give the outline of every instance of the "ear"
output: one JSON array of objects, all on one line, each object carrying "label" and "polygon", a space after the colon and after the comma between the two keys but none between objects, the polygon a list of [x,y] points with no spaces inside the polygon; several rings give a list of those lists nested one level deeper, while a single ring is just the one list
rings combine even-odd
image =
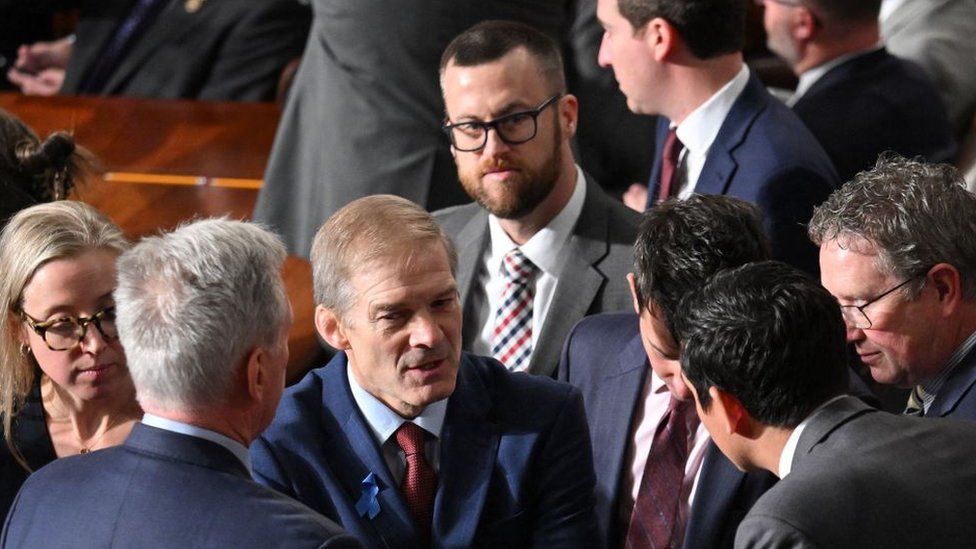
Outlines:
[{"label": "ear", "polygon": [[648,22],[644,29],[644,41],[655,61],[661,62],[673,56],[676,52],[681,42],[681,38],[676,28],[669,22],[662,18],[658,17]]},{"label": "ear", "polygon": [[631,294],[634,311],[635,313],[640,314],[641,310],[639,299],[636,287],[636,281],[634,273],[628,273],[626,277]]},{"label": "ear", "polygon": [[717,419],[719,427],[728,435],[737,435],[749,437],[751,433],[750,423],[748,414],[738,399],[734,396],[714,386],[709,388],[709,394],[712,400],[710,413]]},{"label": "ear", "polygon": [[558,110],[560,117],[560,121],[564,139],[572,138],[576,133],[578,118],[578,100],[573,94],[567,94],[558,100],[559,104]]},{"label": "ear", "polygon": [[266,386],[269,382],[269,376],[266,370],[266,364],[269,357],[266,351],[261,347],[256,347],[250,351],[246,357],[245,372],[248,394],[252,401],[262,401],[266,392]]},{"label": "ear", "polygon": [[813,39],[820,27],[816,15],[807,8],[803,6],[794,7],[793,30],[794,39],[804,44]]},{"label": "ear", "polygon": [[315,311],[314,317],[316,329],[320,336],[331,346],[336,349],[343,350],[348,350],[350,346],[347,338],[345,334],[345,328],[342,324],[341,320],[334,311],[321,305],[317,305]]},{"label": "ear", "polygon": [[961,276],[958,270],[953,266],[947,263],[939,263],[930,269],[927,275],[927,284],[936,291],[937,296],[945,315],[952,314],[958,307],[962,300]]}]

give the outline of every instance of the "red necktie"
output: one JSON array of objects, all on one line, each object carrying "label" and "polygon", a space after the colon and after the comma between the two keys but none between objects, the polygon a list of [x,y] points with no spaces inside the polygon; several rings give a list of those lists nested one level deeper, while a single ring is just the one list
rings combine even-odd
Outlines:
[{"label": "red necktie", "polygon": [[396,439],[398,444],[404,452],[406,457],[406,468],[401,484],[401,488],[409,508],[423,537],[429,540],[432,521],[433,506],[437,485],[436,473],[426,459],[424,450],[427,432],[412,422],[404,422],[395,433]]},{"label": "red necktie", "polygon": [[672,192],[676,192],[675,183],[678,162],[681,152],[684,147],[682,143],[677,137],[676,128],[671,128],[668,133],[662,152],[662,160],[661,177],[658,190],[658,202],[665,201],[670,197]]},{"label": "red necktie", "polygon": [[648,457],[631,517],[626,539],[626,549],[679,547],[684,533],[678,520],[679,499],[684,478],[685,465],[689,454],[688,435],[688,415],[695,412],[692,403],[679,401],[672,396],[667,411],[656,432]]}]

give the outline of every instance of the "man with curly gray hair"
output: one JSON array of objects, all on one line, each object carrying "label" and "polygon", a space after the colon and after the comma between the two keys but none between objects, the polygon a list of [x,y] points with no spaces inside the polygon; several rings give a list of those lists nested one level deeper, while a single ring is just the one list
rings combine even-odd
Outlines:
[{"label": "man with curly gray hair", "polygon": [[957,170],[946,164],[928,164],[895,156],[882,157],[873,169],[859,174],[816,209],[809,226],[809,236],[820,248],[821,281],[838,300],[847,326],[847,338],[877,383],[913,389],[904,413],[915,415],[976,418],[976,338],[976,197],[967,192]]}]

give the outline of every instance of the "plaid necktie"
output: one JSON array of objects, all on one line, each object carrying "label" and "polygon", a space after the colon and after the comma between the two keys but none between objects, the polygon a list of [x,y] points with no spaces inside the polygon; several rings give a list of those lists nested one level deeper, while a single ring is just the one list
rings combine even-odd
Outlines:
[{"label": "plaid necktie", "polygon": [[426,458],[424,449],[427,433],[424,429],[408,421],[401,424],[395,434],[396,441],[406,455],[406,468],[401,484],[401,489],[411,513],[423,538],[429,540],[432,522],[433,507],[437,484],[436,474]]},{"label": "plaid necktie", "polygon": [[522,370],[527,367],[532,350],[532,320],[534,291],[531,284],[537,268],[522,252],[519,248],[513,248],[503,259],[503,275],[506,281],[501,302],[495,314],[495,324],[492,341],[492,356],[514,371]]},{"label": "plaid necktie", "polygon": [[689,453],[689,414],[695,414],[693,403],[679,401],[672,396],[666,413],[657,430],[647,460],[628,528],[625,548],[630,549],[679,547],[684,533],[679,522],[679,500],[685,472],[685,466]]},{"label": "plaid necktie", "polygon": [[920,417],[924,416],[924,402],[921,394],[922,390],[919,386],[916,385],[911,392],[905,409],[903,413],[905,415],[915,416]]}]

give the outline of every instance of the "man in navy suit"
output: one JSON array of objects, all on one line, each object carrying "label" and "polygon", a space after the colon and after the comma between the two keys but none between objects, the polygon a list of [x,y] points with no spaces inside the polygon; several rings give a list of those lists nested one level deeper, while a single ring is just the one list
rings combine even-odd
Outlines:
[{"label": "man in navy suit", "polygon": [[899,158],[883,158],[874,169],[859,174],[818,207],[810,223],[810,237],[820,248],[821,282],[839,301],[848,327],[847,338],[877,383],[913,390],[904,412],[916,415],[976,419],[976,239],[976,197],[967,191],[957,170],[946,164],[935,165]]},{"label": "man in navy suit", "polygon": [[931,162],[951,161],[955,155],[953,132],[938,91],[920,67],[891,55],[879,43],[880,37],[878,17],[881,0],[807,0],[801,3],[785,3],[774,0],[766,0],[764,18],[768,47],[788,64],[799,78],[798,88],[787,103],[812,132],[827,152],[843,181],[849,181],[857,172],[872,168],[881,152],[892,151],[907,157],[920,156]]},{"label": "man in navy suit", "polygon": [[634,185],[625,196],[625,203],[641,211],[656,202],[674,196],[685,198],[692,193],[732,195],[758,205],[764,214],[763,226],[771,241],[773,255],[812,273],[817,270],[816,249],[807,243],[803,228],[816,204],[821,203],[838,184],[837,174],[822,148],[793,112],[771,96],[743,62],[745,3],[739,0],[598,0],[597,15],[606,32],[599,56],[601,66],[611,66],[633,112],[662,115],[649,187]]},{"label": "man in navy suit", "polygon": [[[653,444],[651,440],[671,398],[691,403],[691,395],[680,379],[679,346],[672,335],[672,319],[683,296],[696,292],[716,271],[769,257],[769,247],[760,225],[758,208],[739,199],[723,196],[693,195],[684,201],[672,200],[655,205],[644,217],[635,247],[635,273],[628,275],[638,314],[612,314],[592,316],[580,322],[567,339],[558,379],[570,382],[583,392],[590,430],[594,438],[594,458],[597,474],[597,516],[608,547],[619,547],[630,535],[635,504]],[[689,429],[686,444],[689,451],[677,503],[679,511],[670,545],[692,548],[731,547],[739,521],[759,496],[775,481],[771,474],[741,474],[717,449],[702,426]]]},{"label": "man in navy suit", "polygon": [[224,220],[204,220],[183,227],[170,234],[146,239],[122,256],[118,264],[117,317],[103,317],[100,323],[116,322],[140,403],[146,413],[122,446],[54,461],[30,477],[14,502],[3,534],[2,547],[356,547],[362,546],[334,523],[303,505],[250,480],[248,444],[270,423],[283,391],[291,310],[279,272],[286,254],[280,238],[254,225]]},{"label": "man in navy suit", "polygon": [[455,276],[456,256],[453,245],[427,211],[403,198],[379,194],[354,201],[332,216],[315,235],[312,250],[317,332],[341,353],[286,392],[273,423],[251,450],[258,479],[337,521],[371,547],[600,547],[594,511],[594,471],[582,399],[576,389],[549,379],[509,372],[497,360],[461,353],[461,309]]}]

